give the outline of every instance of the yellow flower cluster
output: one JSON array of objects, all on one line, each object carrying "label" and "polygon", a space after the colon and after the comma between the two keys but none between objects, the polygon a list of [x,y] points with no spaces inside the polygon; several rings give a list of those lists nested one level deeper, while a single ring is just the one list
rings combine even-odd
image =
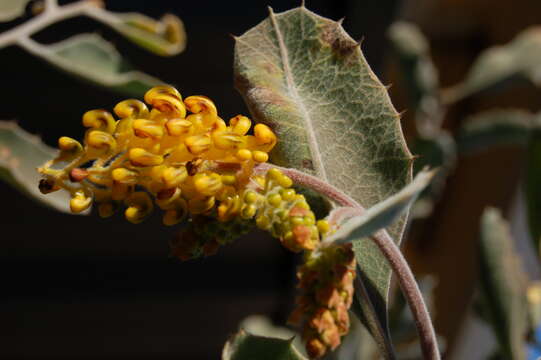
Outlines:
[{"label": "yellow flower cluster", "polygon": [[350,244],[338,246],[331,245],[316,252],[308,253],[305,262],[299,269],[297,274],[299,281],[299,287],[303,293],[296,299],[297,306],[289,321],[295,324],[304,323],[303,336],[308,354],[312,358],[319,358],[325,355],[328,349],[333,350],[340,345],[341,339],[349,330],[349,318],[348,311],[353,300],[353,282],[355,275],[355,257]]},{"label": "yellow flower cluster", "polygon": [[83,212],[96,201],[100,216],[107,217],[125,205],[124,215],[131,223],[140,223],[152,212],[155,205],[164,210],[163,221],[165,225],[184,224],[179,237],[171,245],[173,255],[185,260],[214,254],[219,246],[229,243],[255,226],[268,232],[293,252],[306,251],[305,262],[298,274],[303,292],[293,317],[305,321],[304,337],[310,357],[320,357],[329,349],[335,349],[350,325],[347,310],[351,304],[355,261],[350,246],[319,247],[320,238],[330,230],[327,220],[317,220],[304,196],[295,191],[292,180],[278,169],[272,168],[261,175],[253,171],[256,164],[268,161],[268,153],[276,144],[277,138],[270,128],[262,124],[253,125],[247,117],[239,115],[226,122],[219,117],[214,103],[204,96],[191,96],[183,100],[178,91],[170,86],[158,86],[148,91],[144,96],[145,103],[132,99],[123,101],[113,108],[118,120],[105,110],[92,110],[83,115],[83,124],[87,129],[83,144],[69,137],[61,137],[58,142],[60,154],[37,170],[44,176],[39,186],[43,193],[64,189],[71,193],[70,208],[75,213]]},{"label": "yellow flower cluster", "polygon": [[215,212],[202,216],[194,217],[188,227],[184,228],[178,239],[171,244],[173,254],[183,260],[214,254],[218,246],[227,244],[250,230],[254,225],[263,230],[269,231],[272,236],[278,238],[286,248],[294,252],[299,252],[303,250],[314,250],[320,242],[320,234],[325,234],[329,228],[328,222],[324,220],[316,221],[315,216],[304,196],[299,194],[292,188],[293,181],[276,168],[272,168],[263,176],[253,175],[244,189],[237,192],[231,191],[228,197],[220,200]]},{"label": "yellow flower cluster", "polygon": [[[191,96],[183,100],[177,90],[169,86],[158,86],[145,93],[145,102],[153,108],[149,110],[143,102],[131,99],[115,105],[114,112],[121,120],[115,120],[112,114],[104,110],[92,110],[83,115],[83,125],[88,128],[85,135],[84,146],[74,139],[63,137],[58,140],[60,155],[39,169],[44,176],[39,188],[45,193],[63,188],[71,192],[70,208],[76,213],[86,210],[94,200],[99,203],[99,215],[108,217],[123,203],[127,206],[125,217],[133,223],[140,223],[153,211],[152,195],[158,206],[164,210],[163,222],[167,225],[173,225],[181,221],[187,214],[203,214],[213,209],[217,201],[224,201],[244,187],[254,164],[268,161],[268,153],[276,143],[276,136],[266,125],[258,124],[253,127],[253,135],[247,134],[251,127],[251,121],[246,117],[240,115],[231,119],[228,124],[218,116],[214,103],[204,96]],[[55,168],[60,164],[66,165],[60,169]],[[92,166],[83,168],[90,161]]]}]

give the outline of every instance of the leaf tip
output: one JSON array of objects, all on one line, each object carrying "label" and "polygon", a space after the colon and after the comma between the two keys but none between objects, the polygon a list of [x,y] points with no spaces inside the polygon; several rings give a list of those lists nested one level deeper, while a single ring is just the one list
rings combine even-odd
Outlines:
[{"label": "leaf tip", "polygon": [[268,10],[270,16],[273,17],[275,14],[273,8],[271,6],[267,6],[267,10]]}]

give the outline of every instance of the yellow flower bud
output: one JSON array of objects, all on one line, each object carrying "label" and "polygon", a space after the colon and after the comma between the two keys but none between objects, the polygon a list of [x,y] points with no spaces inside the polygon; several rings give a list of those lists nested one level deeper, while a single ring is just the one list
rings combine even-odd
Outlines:
[{"label": "yellow flower bud", "polygon": [[269,230],[271,225],[271,223],[268,217],[264,215],[261,215],[256,218],[256,225],[261,229],[265,230]]},{"label": "yellow flower bud", "polygon": [[129,170],[125,168],[116,168],[111,173],[113,180],[124,184],[130,185],[134,185],[137,183],[138,177],[138,173],[134,171]]},{"label": "yellow flower bud", "polygon": [[283,189],[279,191],[283,199],[287,201],[292,201],[295,199],[296,195],[296,193],[294,189]]},{"label": "yellow flower bud", "polygon": [[215,104],[208,98],[204,96],[190,96],[184,100],[184,104],[185,104],[189,111],[195,114],[202,113],[203,115],[202,119],[202,123],[204,127],[209,127],[213,125],[217,120],[217,110]]},{"label": "yellow flower bud", "polygon": [[170,86],[165,85],[163,86],[157,86],[151,89],[145,94],[144,98],[145,102],[151,105],[155,108],[164,113],[171,113],[178,114],[182,118],[186,118],[186,109],[181,96],[179,92],[174,88]]},{"label": "yellow flower bud", "polygon": [[211,146],[211,140],[209,134],[203,135],[196,135],[186,138],[184,142],[190,153],[197,155],[201,154],[209,150]]},{"label": "yellow flower bud", "polygon": [[110,113],[104,110],[97,109],[86,112],[83,116],[83,124],[85,127],[92,128],[97,130],[101,130],[110,134],[114,133],[116,126],[116,122],[113,117]]},{"label": "yellow flower bud", "polygon": [[141,222],[152,212],[153,208],[152,200],[146,192],[139,191],[131,194],[125,201],[125,202],[128,207],[125,212],[125,216],[127,220],[135,224],[137,224]]},{"label": "yellow flower bud", "polygon": [[69,137],[64,136],[59,138],[58,142],[58,146],[61,151],[68,153],[75,154],[73,155],[80,153],[83,149],[82,145],[76,140]]},{"label": "yellow flower bud", "polygon": [[216,173],[206,174],[199,173],[195,175],[193,181],[194,181],[194,185],[197,191],[203,195],[208,196],[212,196],[216,195],[223,185],[220,175]]},{"label": "yellow flower bud", "polygon": [[242,137],[234,132],[222,131],[214,131],[212,134],[212,139],[215,147],[219,149],[226,150],[231,150],[239,147],[242,143]]},{"label": "yellow flower bud", "polygon": [[252,153],[250,150],[246,149],[241,149],[239,150],[238,150],[235,156],[236,156],[236,158],[242,161],[251,160],[252,158]]},{"label": "yellow flower bud", "polygon": [[170,226],[175,225],[181,222],[187,215],[188,209],[188,205],[184,199],[179,198],[175,203],[173,208],[167,209],[162,219],[165,226]]},{"label": "yellow flower bud", "polygon": [[258,195],[253,191],[246,191],[244,195],[244,201],[249,204],[253,204],[257,201],[258,197]]},{"label": "yellow flower bud", "polygon": [[260,151],[253,151],[252,153],[254,161],[261,163],[268,161],[269,157],[267,153]]},{"label": "yellow flower bud", "polygon": [[179,136],[189,134],[193,129],[192,122],[186,119],[180,118],[169,119],[165,124],[165,127],[169,135],[174,136]]},{"label": "yellow flower bud", "polygon": [[271,206],[276,207],[280,206],[280,205],[282,202],[282,197],[278,194],[273,194],[269,196],[268,195],[267,200],[268,202]]},{"label": "yellow flower bud", "polygon": [[89,208],[92,202],[92,197],[86,195],[83,190],[78,190],[73,196],[70,201],[70,208],[73,213],[79,213]]},{"label": "yellow flower bud", "polygon": [[116,142],[112,135],[106,132],[98,130],[90,130],[87,134],[86,142],[88,146],[92,147],[96,149],[107,149],[113,152],[116,147]]},{"label": "yellow flower bud", "polygon": [[267,126],[263,124],[256,124],[254,128],[254,134],[256,138],[258,144],[263,145],[270,145],[271,147],[275,145],[277,140],[276,136],[271,129]]},{"label": "yellow flower bud", "polygon": [[251,122],[249,118],[246,117],[241,115],[238,115],[230,119],[229,123],[231,128],[233,132],[241,136],[246,134],[249,130],[251,126]]},{"label": "yellow flower bud", "polygon": [[329,232],[330,230],[330,225],[328,221],[324,220],[318,220],[317,222],[317,226],[318,230],[321,234],[325,234]]},{"label": "yellow flower bud", "polygon": [[215,203],[215,198],[211,196],[210,197],[194,198],[189,200],[188,203],[188,210],[193,214],[201,214],[206,212],[213,208]]},{"label": "yellow flower bud", "polygon": [[133,120],[133,126],[134,134],[139,137],[144,138],[149,138],[158,139],[162,138],[164,134],[164,130],[163,126],[156,122],[152,120],[141,119]]},{"label": "yellow flower bud", "polygon": [[163,210],[173,209],[179,205],[176,204],[179,199],[183,201],[180,197],[182,192],[180,188],[172,188],[170,189],[166,189],[161,191],[157,193],[156,200],[156,204]]},{"label": "yellow flower bud", "polygon": [[123,118],[148,118],[149,114],[149,111],[146,105],[142,102],[138,100],[134,99],[129,99],[121,102],[116,105],[113,110],[118,117]]},{"label": "yellow flower bud", "polygon": [[161,175],[162,180],[164,185],[168,188],[179,186],[188,176],[187,169],[183,166],[177,168],[175,167],[169,167],[165,169]]},{"label": "yellow flower bud", "polygon": [[141,148],[133,148],[129,150],[129,158],[132,163],[136,166],[153,166],[160,165],[163,161],[163,157],[158,155],[153,154]]},{"label": "yellow flower bud", "polygon": [[241,217],[245,219],[250,219],[254,217],[257,211],[257,210],[256,206],[252,204],[248,204],[243,207],[241,213]]},{"label": "yellow flower bud", "polygon": [[222,182],[226,185],[235,185],[237,180],[235,176],[236,175],[222,175]]}]

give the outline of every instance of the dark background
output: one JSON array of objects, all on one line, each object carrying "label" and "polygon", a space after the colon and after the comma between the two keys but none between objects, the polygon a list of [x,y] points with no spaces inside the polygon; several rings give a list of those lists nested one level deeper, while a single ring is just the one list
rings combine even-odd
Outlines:
[{"label": "dark background", "polygon": [[[168,243],[177,229],[162,227],[158,213],[143,224],[133,226],[119,215],[105,220],[96,217],[69,216],[37,205],[4,183],[0,183],[1,214],[0,269],[0,359],[96,359],[100,358],[205,359],[218,358],[226,338],[236,330],[241,320],[250,314],[266,314],[282,325],[291,309],[294,293],[295,257],[282,249],[278,242],[260,233],[254,234],[220,250],[217,256],[184,263],[168,257]],[[203,94],[213,99],[224,119],[247,111],[240,96],[233,88],[233,40],[229,34],[239,35],[265,19],[268,4],[278,12],[297,6],[300,2],[282,1],[131,1],[108,1],[107,8],[114,11],[137,11],[156,18],[170,11],[183,19],[188,37],[187,51],[172,58],[157,57],[133,45],[112,31],[89,19],[76,18],[51,26],[34,37],[44,43],[53,43],[78,33],[96,31],[115,44],[133,66],[176,86],[184,96]],[[126,97],[77,80],[55,69],[15,47],[1,49],[0,72],[0,119],[15,119],[28,131],[42,135],[45,142],[54,147],[59,136],[82,137],[81,115],[87,110],[95,108],[110,108]],[[345,16],[344,26],[355,39],[364,38],[363,49],[370,63],[379,75],[385,50],[384,30],[393,19],[396,1],[379,1],[307,0],[307,7],[321,15],[337,20]],[[5,30],[27,20],[31,15],[1,26]]]}]

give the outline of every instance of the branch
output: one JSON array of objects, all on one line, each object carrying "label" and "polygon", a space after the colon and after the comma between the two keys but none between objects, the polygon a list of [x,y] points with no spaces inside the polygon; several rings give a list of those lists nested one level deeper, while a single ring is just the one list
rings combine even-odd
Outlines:
[{"label": "branch", "polygon": [[[440,360],[439,350],[434,329],[425,303],[414,276],[408,264],[399,248],[390,236],[385,230],[380,230],[371,236],[371,238],[386,258],[397,277],[398,281],[412,312],[420,340],[422,351],[425,359],[430,360]],[[339,205],[358,208],[363,213],[365,209],[353,199],[338,189],[314,176],[302,172],[295,169],[283,168],[267,164],[260,164],[254,169],[256,173],[263,173],[273,167],[278,168],[298,184],[313,189]]]},{"label": "branch", "polygon": [[94,1],[84,0],[62,6],[58,6],[55,1],[47,1],[45,11],[23,24],[1,34],[0,37],[0,48],[16,44],[22,38],[26,38],[54,23],[70,18],[84,15],[115,29],[120,22],[120,20],[110,13],[100,8]]}]

